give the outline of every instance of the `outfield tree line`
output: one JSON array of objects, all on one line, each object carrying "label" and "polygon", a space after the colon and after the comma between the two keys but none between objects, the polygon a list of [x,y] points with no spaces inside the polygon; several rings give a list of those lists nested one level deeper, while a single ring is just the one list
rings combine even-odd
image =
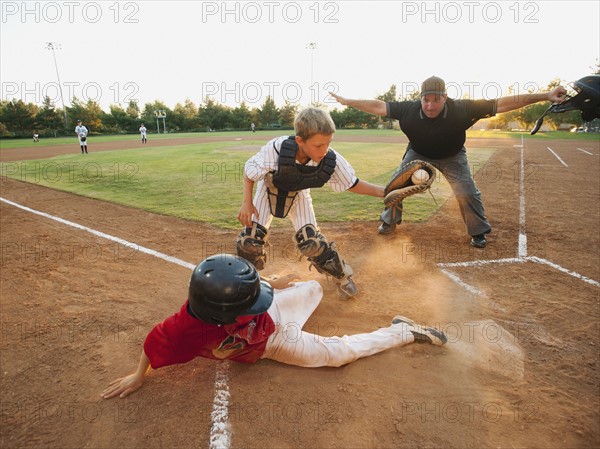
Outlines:
[{"label": "outfield tree line", "polygon": [[[31,137],[34,132],[43,137],[53,137],[72,134],[77,120],[82,120],[92,134],[108,134],[137,133],[142,122],[150,132],[157,132],[156,110],[166,112],[166,128],[168,132],[198,132],[224,130],[249,130],[251,123],[255,123],[257,129],[271,129],[276,128],[293,129],[293,121],[299,109],[298,105],[287,102],[279,109],[271,97],[267,97],[264,103],[258,108],[249,108],[245,102],[234,108],[221,104],[209,97],[199,107],[188,99],[172,108],[159,100],[145,104],[142,110],[136,102],[130,102],[126,107],[116,104],[110,105],[109,110],[105,111],[93,100],[83,101],[76,97],[71,100],[71,106],[66,107],[67,123],[65,128],[64,111],[46,97],[41,106],[15,99],[0,102],[0,137]],[[351,108],[332,111],[332,116],[338,127],[375,127],[378,123],[378,118]],[[164,132],[164,126],[161,118],[158,123],[160,132]]]},{"label": "outfield tree line", "polygon": [[[254,123],[258,129],[286,128],[293,129],[293,120],[300,106],[287,102],[279,109],[269,96],[260,107],[250,109],[245,102],[234,108],[221,104],[208,97],[199,107],[187,98],[183,104],[179,103],[172,109],[159,100],[145,104],[142,111],[136,101],[129,102],[126,107],[116,104],[110,105],[108,112],[104,111],[96,101],[83,101],[75,97],[71,101],[71,106],[66,108],[67,123],[65,127],[65,113],[46,97],[41,105],[26,103],[21,100],[0,101],[0,137],[31,137],[34,132],[46,137],[71,134],[77,121],[81,119],[92,134],[106,134],[137,133],[142,122],[150,132],[157,132],[156,110],[166,111],[166,128],[168,132],[193,132],[250,129],[250,124]],[[392,120],[365,113],[349,107],[332,109],[331,115],[338,128],[392,128],[396,123]],[[508,129],[511,122],[518,122],[522,128],[530,129],[549,106],[549,102],[541,102],[513,111],[498,115],[488,120],[488,128]],[[583,122],[578,110],[561,114],[551,114],[545,121],[556,129],[563,123],[581,126]],[[386,92],[375,97],[383,101],[419,100],[419,91],[403,96],[398,96],[396,85],[392,85]],[[545,91],[565,83],[558,78],[550,81]],[[600,71],[600,64],[592,69],[597,75]],[[164,132],[164,125],[160,119],[160,132]]]},{"label": "outfield tree line", "polygon": [[[250,129],[251,122],[258,128],[293,128],[293,121],[299,106],[288,102],[281,108],[277,108],[272,98],[267,98],[261,107],[250,109],[243,101],[236,109],[221,104],[210,98],[198,107],[188,98],[183,104],[179,103],[172,109],[160,100],[145,104],[142,110],[136,102],[131,102],[125,107],[115,104],[110,105],[109,111],[104,111],[97,102],[90,100],[85,102],[75,97],[71,101],[71,106],[66,108],[67,122],[65,127],[64,110],[57,108],[47,96],[41,106],[15,99],[0,102],[0,137],[30,137],[35,132],[45,137],[71,134],[77,121],[81,119],[92,134],[104,134],[137,133],[142,122],[151,133],[157,130],[155,111],[160,110],[166,112],[166,128],[168,132],[183,132]],[[164,132],[163,120],[159,120],[160,131]]]}]

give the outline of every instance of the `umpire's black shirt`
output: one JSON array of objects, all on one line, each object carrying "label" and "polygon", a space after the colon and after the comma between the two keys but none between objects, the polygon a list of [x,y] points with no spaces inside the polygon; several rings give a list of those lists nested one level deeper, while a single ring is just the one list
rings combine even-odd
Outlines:
[{"label": "umpire's black shirt", "polygon": [[497,100],[459,100],[447,99],[443,109],[436,118],[429,118],[423,113],[420,101],[413,101],[391,102],[387,103],[387,117],[399,120],[401,130],[410,138],[408,147],[420,154],[432,159],[440,159],[456,155],[463,147],[466,140],[466,130],[480,119],[496,115]]}]

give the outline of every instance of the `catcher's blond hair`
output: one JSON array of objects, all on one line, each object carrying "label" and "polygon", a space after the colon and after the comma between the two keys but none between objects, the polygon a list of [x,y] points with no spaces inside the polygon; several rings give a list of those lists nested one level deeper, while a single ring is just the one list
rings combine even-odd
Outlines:
[{"label": "catcher's blond hair", "polygon": [[328,111],[320,108],[312,107],[308,107],[298,113],[294,121],[295,134],[304,140],[308,139],[316,134],[321,134],[330,135],[335,133],[336,129],[335,125]]}]

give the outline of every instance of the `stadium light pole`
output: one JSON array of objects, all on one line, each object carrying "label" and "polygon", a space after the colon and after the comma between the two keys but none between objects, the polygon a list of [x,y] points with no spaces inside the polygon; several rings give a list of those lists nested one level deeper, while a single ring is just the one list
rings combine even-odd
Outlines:
[{"label": "stadium light pole", "polygon": [[64,117],[65,131],[68,131],[67,116],[66,110],[64,102],[64,98],[62,89],[62,85],[60,80],[58,68],[55,53],[55,49],[61,49],[60,44],[51,42],[47,42],[46,47],[47,50],[51,50],[53,55],[54,62],[57,76],[59,88],[63,110]]},{"label": "stadium light pole", "polygon": [[313,64],[314,58],[314,50],[317,48],[317,44],[314,42],[312,42],[307,44],[306,48],[310,50],[311,54],[310,73],[310,81],[309,90],[311,97],[311,105],[314,104],[313,100],[312,91],[311,93],[313,86],[313,76],[314,62]]}]

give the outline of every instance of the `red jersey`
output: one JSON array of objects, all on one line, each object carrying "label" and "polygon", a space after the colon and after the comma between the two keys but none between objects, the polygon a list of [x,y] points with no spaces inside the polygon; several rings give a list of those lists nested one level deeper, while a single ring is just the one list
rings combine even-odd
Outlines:
[{"label": "red jersey", "polygon": [[275,330],[275,324],[267,312],[258,315],[238,317],[236,323],[220,326],[206,323],[190,315],[187,310],[188,300],[178,312],[155,326],[148,335],[144,343],[144,351],[154,369],[170,365],[184,363],[189,361],[196,357],[202,357],[221,360],[226,359],[249,363],[253,363],[259,360],[265,349],[268,338]]}]

